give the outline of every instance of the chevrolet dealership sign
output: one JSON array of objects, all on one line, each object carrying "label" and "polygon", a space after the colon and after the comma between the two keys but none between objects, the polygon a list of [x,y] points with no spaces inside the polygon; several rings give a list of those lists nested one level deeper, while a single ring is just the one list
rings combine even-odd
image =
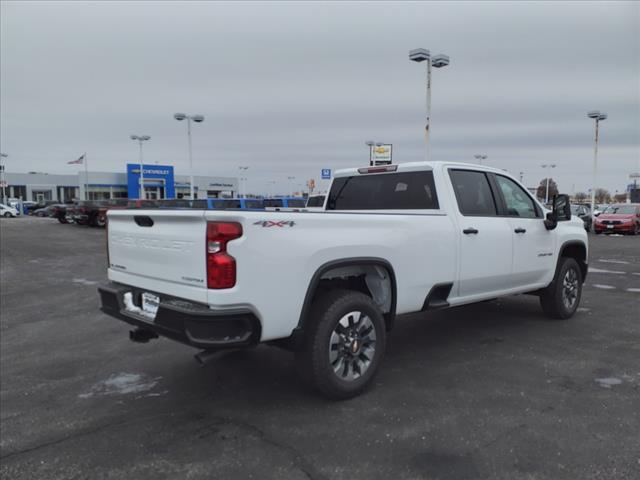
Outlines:
[{"label": "chevrolet dealership sign", "polygon": [[392,144],[384,144],[380,145],[376,145],[372,150],[372,159],[373,165],[386,165],[392,163]]}]

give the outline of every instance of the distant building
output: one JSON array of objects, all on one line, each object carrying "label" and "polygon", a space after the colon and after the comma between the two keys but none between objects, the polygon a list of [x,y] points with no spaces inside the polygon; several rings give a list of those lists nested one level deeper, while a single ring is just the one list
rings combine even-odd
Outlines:
[{"label": "distant building", "polygon": [[[49,200],[64,202],[76,199],[84,199],[86,187],[89,200],[98,200],[116,198],[139,198],[139,164],[128,164],[126,173],[88,171],[87,176],[83,170],[74,175],[39,173],[6,173],[7,187],[6,191],[9,198],[17,198],[27,201],[43,202]],[[146,199],[188,198],[190,192],[189,175],[174,175],[173,166],[163,165],[144,165],[144,182]],[[234,177],[194,176],[194,188],[196,198],[236,197],[238,190],[238,179]]]}]

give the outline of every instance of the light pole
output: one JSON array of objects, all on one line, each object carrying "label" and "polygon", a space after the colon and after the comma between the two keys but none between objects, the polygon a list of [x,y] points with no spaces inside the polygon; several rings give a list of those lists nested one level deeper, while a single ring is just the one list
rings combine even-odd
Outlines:
[{"label": "light pole", "polygon": [[607,119],[607,114],[603,112],[597,111],[589,111],[587,114],[588,117],[595,120],[594,154],[593,175],[593,182],[591,192],[591,212],[594,212],[595,204],[596,178],[597,176],[597,161],[598,155],[599,133],[599,122]]},{"label": "light pole", "polygon": [[475,157],[474,158],[478,160],[480,165],[482,165],[482,161],[487,159],[488,158],[487,155],[483,154],[477,154],[473,156]]},{"label": "light pole", "polygon": [[139,167],[140,171],[139,182],[139,188],[140,190],[139,197],[142,201],[146,197],[144,189],[144,184],[143,161],[143,142],[150,140],[151,137],[147,135],[131,135],[130,138],[135,141],[139,141],[139,162],[140,166]]},{"label": "light pole", "polygon": [[2,162],[2,159],[8,157],[8,154],[4,153],[0,153],[0,183],[2,187],[2,203],[6,205],[7,204],[6,193],[5,167]]},{"label": "light pole", "polygon": [[373,148],[375,144],[375,142],[370,140],[368,141],[366,141],[365,144],[366,145],[369,147],[369,166],[372,166],[373,162]]},{"label": "light pole", "polygon": [[294,187],[293,186],[293,179],[294,181],[296,177],[294,176],[287,176],[287,178],[290,184],[290,188],[291,196],[293,196]]},{"label": "light pole", "polygon": [[204,116],[199,114],[195,115],[189,115],[182,113],[175,113],[174,118],[179,121],[187,119],[188,146],[189,159],[190,173],[190,196],[191,200],[194,200],[194,181],[193,170],[192,153],[191,130],[191,121],[198,123],[204,122]]},{"label": "light pole", "polygon": [[[545,205],[548,204],[549,198],[549,173],[547,173],[546,178],[546,188],[545,201]],[[540,166],[544,169],[552,169],[556,167],[556,165],[554,164],[544,164]]]},{"label": "light pole", "polygon": [[[242,181],[247,179],[241,176],[239,180],[240,180],[240,189],[241,191],[239,197],[240,195],[241,199],[244,191],[244,196],[246,199],[246,182],[243,187],[242,182]],[[249,166],[239,166],[238,168],[241,174],[242,175],[243,170],[246,174],[247,169],[248,171]]]},{"label": "light pole", "polygon": [[425,138],[425,150],[426,160],[430,161],[430,145],[431,109],[431,73],[432,67],[439,68],[449,65],[450,61],[449,56],[441,54],[431,57],[429,49],[419,48],[409,51],[409,60],[419,63],[425,61],[427,62],[426,75],[427,73],[426,92],[426,115]]}]

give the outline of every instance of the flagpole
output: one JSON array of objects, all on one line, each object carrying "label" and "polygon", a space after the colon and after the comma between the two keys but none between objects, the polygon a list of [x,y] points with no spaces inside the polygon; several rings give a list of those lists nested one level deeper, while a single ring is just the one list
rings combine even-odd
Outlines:
[{"label": "flagpole", "polygon": [[87,156],[86,151],[83,156],[84,157],[85,175],[85,200],[88,200],[88,167]]}]

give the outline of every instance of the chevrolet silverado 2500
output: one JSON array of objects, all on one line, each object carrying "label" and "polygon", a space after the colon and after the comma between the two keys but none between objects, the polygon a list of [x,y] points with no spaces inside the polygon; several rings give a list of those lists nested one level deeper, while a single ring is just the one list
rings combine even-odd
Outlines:
[{"label": "chevrolet silverado 2500", "polygon": [[108,212],[108,276],[110,283],[99,288],[103,311],[138,328],[131,332],[131,339],[143,342],[161,335],[209,352],[269,343],[294,350],[301,375],[329,398],[345,398],[358,394],[370,383],[383,358],[386,338],[398,314],[452,307],[520,293],[538,294],[543,311],[552,318],[571,318],[578,306],[587,269],[587,239],[582,220],[571,215],[567,196],[556,195],[552,211],[545,210],[531,194],[505,171],[475,165],[434,162],[419,162],[377,167],[347,169],[336,172],[323,211],[232,211],[162,209],[112,210]]}]

